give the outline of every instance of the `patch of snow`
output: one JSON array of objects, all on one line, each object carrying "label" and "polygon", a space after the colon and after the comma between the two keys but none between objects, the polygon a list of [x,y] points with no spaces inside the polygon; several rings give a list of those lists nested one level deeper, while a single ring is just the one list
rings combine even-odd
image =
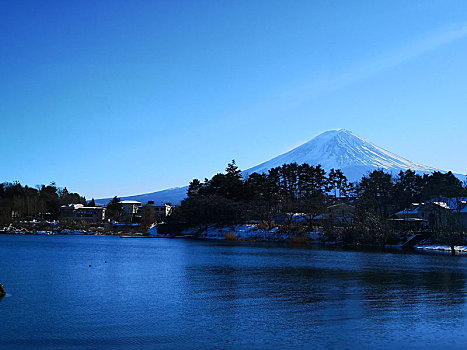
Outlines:
[{"label": "patch of snow", "polygon": [[[451,251],[451,247],[447,245],[415,245],[416,250],[417,249],[424,250],[428,250],[447,251]],[[467,246],[454,246],[455,251],[462,252],[467,252]]]},{"label": "patch of snow", "polygon": [[61,234],[74,235],[84,235],[86,232],[83,230],[70,230],[66,229],[61,231]]},{"label": "patch of snow", "polygon": [[148,230],[149,235],[156,236],[158,235],[157,225],[153,225],[149,230],[149,232]]},{"label": "patch of snow", "polygon": [[[223,240],[241,240],[264,241],[287,241],[296,236],[293,232],[279,232],[278,227],[265,230],[259,228],[255,225],[251,224],[246,224],[242,225],[239,225],[227,227],[219,227],[212,225],[202,230],[199,237],[201,238]],[[311,232],[306,233],[303,238],[309,239],[315,243],[321,242],[323,238],[323,234],[319,229]],[[199,233],[199,228],[192,228],[183,231],[182,235],[195,235]]]}]

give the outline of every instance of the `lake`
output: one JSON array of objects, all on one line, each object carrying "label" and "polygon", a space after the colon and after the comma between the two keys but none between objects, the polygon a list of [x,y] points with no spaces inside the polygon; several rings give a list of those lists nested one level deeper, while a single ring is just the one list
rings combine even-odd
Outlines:
[{"label": "lake", "polygon": [[0,302],[0,348],[29,349],[200,349],[211,348],[228,349],[389,348],[402,347],[410,349],[435,348],[467,348],[467,313],[466,300],[467,256],[459,256],[388,252],[362,252],[291,247],[276,244],[242,243],[173,239],[124,239],[108,236],[36,236],[0,235],[0,281],[9,293]]}]

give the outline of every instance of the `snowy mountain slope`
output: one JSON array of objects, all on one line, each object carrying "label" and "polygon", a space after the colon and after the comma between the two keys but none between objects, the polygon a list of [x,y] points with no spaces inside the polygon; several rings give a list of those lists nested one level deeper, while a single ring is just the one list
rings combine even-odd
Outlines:
[{"label": "snowy mountain slope", "polygon": [[[123,197],[118,197],[122,200],[131,200],[138,201],[145,204],[149,201],[153,201],[157,204],[170,203],[174,205],[180,204],[180,203],[186,196],[188,186],[183,187],[177,187],[145,194],[136,195]],[[105,205],[113,198],[105,198],[101,199],[95,200],[96,204]]]},{"label": "snowy mountain slope", "polygon": [[[415,163],[390,152],[344,129],[324,132],[306,143],[290,151],[242,172],[245,177],[254,172],[261,173],[266,172],[270,169],[281,165],[295,162],[299,164],[307,163],[311,165],[320,165],[328,172],[331,168],[341,169],[348,179],[353,182],[357,181],[372,171],[382,169],[396,176],[402,170],[413,169],[419,174],[430,173],[440,170],[435,168]],[[145,194],[125,197],[120,198],[124,200],[136,200],[146,204],[149,199],[158,204],[169,202],[173,204],[179,204],[186,196],[187,186]],[[105,204],[109,202],[110,198],[97,200],[96,203]],[[455,174],[460,180],[465,181],[466,176]]]},{"label": "snowy mountain slope", "polygon": [[311,165],[316,165],[320,164],[327,172],[332,168],[337,169],[341,169],[348,178],[352,181],[360,180],[361,177],[376,169],[383,169],[396,175],[401,170],[411,169],[421,173],[430,173],[438,169],[415,163],[410,161],[381,148],[349,131],[342,129],[325,132],[321,134],[304,144],[290,151],[252,168],[245,170],[243,174],[248,175],[254,172],[263,173],[274,167],[280,166],[284,164],[295,162],[299,164],[307,163]]}]

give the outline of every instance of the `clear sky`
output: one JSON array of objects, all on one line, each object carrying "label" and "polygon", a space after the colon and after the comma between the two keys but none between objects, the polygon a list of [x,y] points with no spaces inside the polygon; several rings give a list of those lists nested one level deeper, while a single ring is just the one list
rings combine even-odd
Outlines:
[{"label": "clear sky", "polygon": [[467,174],[467,2],[443,0],[404,1],[275,1],[271,0],[225,1],[117,1],[38,1],[0,0],[0,181],[19,181],[32,186],[53,181],[90,198],[144,193],[187,184],[193,177],[203,179],[223,170],[232,158],[243,170],[272,158],[329,129],[344,128],[414,162]]}]

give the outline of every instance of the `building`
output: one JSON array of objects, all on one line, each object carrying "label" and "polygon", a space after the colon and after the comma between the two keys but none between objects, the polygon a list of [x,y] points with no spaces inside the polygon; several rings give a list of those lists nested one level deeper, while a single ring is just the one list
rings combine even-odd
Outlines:
[{"label": "building", "polygon": [[137,201],[127,200],[125,200],[120,202],[123,208],[123,214],[120,219],[124,222],[138,222],[140,219],[139,212],[142,207],[142,203]]},{"label": "building", "polygon": [[81,204],[69,204],[60,207],[60,221],[84,221],[88,223],[101,223],[105,218],[105,208],[99,206],[93,207],[87,207]]},{"label": "building", "polygon": [[152,209],[154,214],[154,219],[157,223],[158,222],[162,220],[171,215],[173,208],[173,206],[167,203],[162,205],[158,205],[153,202],[155,201],[148,201],[148,203],[143,207],[139,207],[138,211],[138,215],[139,217],[143,217],[144,207],[148,207]]},{"label": "building", "polygon": [[158,219],[162,219],[167,217],[171,215],[173,208],[173,206],[169,204],[157,205],[152,201],[149,201],[148,204],[151,208],[153,208],[155,216]]},{"label": "building", "polygon": [[408,221],[419,221],[426,222],[431,228],[444,228],[458,225],[467,230],[467,197],[454,197],[456,198],[438,197],[430,200],[424,203],[414,203],[408,208],[396,213],[396,217]]},{"label": "building", "polygon": [[137,201],[125,200],[120,202],[122,205],[124,211],[124,215],[132,216],[133,215],[137,214],[139,208],[142,207],[142,203]]}]

